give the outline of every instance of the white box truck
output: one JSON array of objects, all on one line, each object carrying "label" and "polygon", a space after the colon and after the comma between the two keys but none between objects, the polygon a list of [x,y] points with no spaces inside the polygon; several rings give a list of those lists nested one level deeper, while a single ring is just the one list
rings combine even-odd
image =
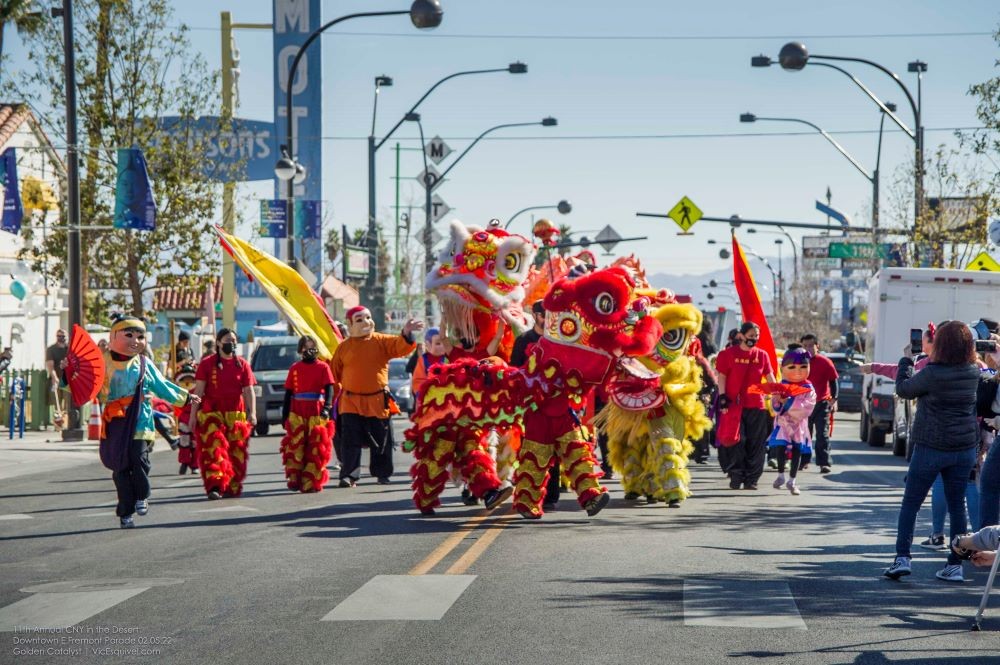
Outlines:
[{"label": "white box truck", "polygon": [[[982,318],[1000,319],[1000,273],[993,272],[919,268],[885,268],[874,274],[869,283],[868,319],[865,351],[868,361],[897,364],[909,342],[909,330],[913,328],[926,329],[928,322],[939,323],[946,320],[957,320],[972,324]],[[895,399],[893,380],[868,374],[863,381],[860,439],[872,446],[885,446],[888,433],[892,433],[893,453],[904,456],[912,406],[909,402]]]}]

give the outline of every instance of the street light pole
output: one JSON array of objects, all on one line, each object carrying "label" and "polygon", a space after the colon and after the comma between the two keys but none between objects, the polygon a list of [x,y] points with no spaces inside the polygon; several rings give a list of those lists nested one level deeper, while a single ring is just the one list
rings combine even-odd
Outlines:
[{"label": "street light pole", "polygon": [[[283,178],[280,173],[278,177],[287,180],[287,208],[286,231],[288,262],[290,266],[295,266],[294,237],[294,179],[300,174],[304,179],[304,172],[295,160],[297,152],[294,140],[294,119],[292,113],[292,103],[295,77],[298,66],[310,44],[328,29],[340,23],[355,18],[409,14],[414,26],[418,28],[433,28],[440,24],[443,14],[439,0],[414,0],[409,10],[353,13],[331,20],[310,34],[297,51],[289,69],[287,80],[286,107],[286,137],[287,157],[297,167],[291,177]],[[377,242],[373,240],[375,234],[370,223],[368,240],[369,262],[369,281],[374,282],[377,276],[376,272]],[[283,168],[287,167],[279,159],[279,165]]]},{"label": "street light pole", "polygon": [[[540,125],[545,126],[557,126],[557,120],[552,117],[546,117],[541,122],[511,123],[494,126],[481,133],[450,165],[435,182],[424,182],[425,194],[425,213],[426,225],[424,231],[425,265],[425,274],[430,274],[434,264],[434,259],[432,253],[432,190],[436,184],[444,181],[445,177],[480,140],[488,134],[494,131],[505,128]],[[428,170],[426,144],[420,114],[409,111],[403,119],[418,123],[425,170],[425,174]],[[431,296],[429,292],[425,292],[425,317],[430,320],[433,313]]]},{"label": "street light pole", "polygon": [[[825,60],[861,63],[874,67],[894,80],[906,96],[914,116],[915,127],[912,131],[902,123],[892,110],[846,70],[826,63],[815,62],[810,63],[834,69],[848,76],[913,140],[915,145],[914,204],[915,217],[914,224],[915,232],[921,216],[923,205],[923,133],[922,110],[898,75],[882,65],[867,59],[852,57],[809,54],[804,44],[797,42],[789,42],[783,46],[779,54],[779,63],[784,70],[797,71],[802,69],[813,60]],[[922,73],[927,70],[927,64],[918,60],[908,64],[908,71],[918,73],[918,87],[922,82]],[[773,64],[768,56],[761,55],[752,58],[751,63],[752,67],[765,67]]]},{"label": "street light pole", "polygon": [[509,228],[516,217],[526,212],[547,209],[556,209],[562,214],[567,214],[572,211],[572,206],[568,200],[561,200],[557,205],[543,205],[526,207],[518,211],[508,219],[504,226],[505,230]]},{"label": "street light pole", "polygon": [[[61,15],[63,23],[65,98],[66,103],[67,171],[67,279],[69,295],[68,321],[71,333],[75,325],[83,326],[83,304],[80,226],[79,160],[77,130],[77,107],[75,67],[75,53],[72,0],[63,0],[61,9],[52,9],[53,17]],[[62,440],[81,441],[84,435],[80,425],[80,411],[67,399],[68,427],[62,431]]]},{"label": "street light pole", "polygon": [[[392,85],[392,79],[384,76],[376,78],[376,93],[371,132],[368,138],[368,231],[370,239],[375,238],[372,246],[377,243],[376,204],[376,152],[395,132],[400,126],[412,116],[420,117],[415,111],[429,95],[443,83],[456,77],[479,74],[506,72],[514,74],[527,74],[527,64],[518,61],[501,68],[459,71],[439,80],[426,91],[380,141],[375,138],[375,118],[379,86]],[[375,321],[384,320],[385,306],[384,290],[374,294],[377,275],[373,268],[376,262],[377,254],[371,254],[368,278],[365,284],[366,300],[371,301],[375,317],[382,316]],[[427,162],[425,157],[424,162],[426,172]],[[422,149],[426,147],[422,139]],[[398,277],[398,266],[396,272]]]}]

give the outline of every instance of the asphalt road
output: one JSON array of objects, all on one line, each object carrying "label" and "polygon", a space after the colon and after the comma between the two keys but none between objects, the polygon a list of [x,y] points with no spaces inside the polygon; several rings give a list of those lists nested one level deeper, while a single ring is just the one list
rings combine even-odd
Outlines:
[{"label": "asphalt road", "polygon": [[[397,475],[387,488],[366,477],[359,487],[299,496],[284,489],[276,436],[253,440],[246,494],[240,499],[208,503],[194,476],[179,477],[173,452],[155,452],[151,511],[133,531],[118,530],[110,475],[95,461],[6,477],[0,495],[0,663],[404,663],[408,665],[451,663],[824,663],[977,665],[1000,662],[1000,589],[980,633],[968,632],[987,575],[967,570],[966,584],[947,584],[933,578],[945,556],[915,549],[914,575],[896,583],[880,577],[891,558],[904,466],[888,449],[872,449],[856,441],[857,419],[843,415],[836,428],[834,473],[821,477],[814,467],[800,475],[801,496],[772,488],[769,470],[757,492],[729,490],[715,462],[693,468],[695,495],[678,510],[624,502],[618,481],[607,482],[614,500],[597,518],[588,518],[567,495],[541,522],[522,521],[505,506],[493,513],[460,504],[458,488],[450,488],[437,518],[420,518],[410,504],[405,455],[397,452]],[[923,509],[916,533],[922,538],[929,528],[929,508]]]}]

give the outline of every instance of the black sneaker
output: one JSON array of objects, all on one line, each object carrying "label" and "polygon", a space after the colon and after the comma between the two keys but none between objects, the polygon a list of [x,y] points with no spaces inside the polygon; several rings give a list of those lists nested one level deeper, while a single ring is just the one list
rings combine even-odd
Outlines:
[{"label": "black sneaker", "polygon": [[473,495],[469,489],[467,488],[462,490],[462,495],[461,495],[463,504],[467,506],[475,506],[479,504],[479,499]]},{"label": "black sneaker", "polygon": [[742,484],[741,481],[733,479],[734,480],[731,480],[729,484],[729,488],[734,490],[738,490],[740,489]]},{"label": "black sneaker", "polygon": [[339,481],[338,488],[351,488],[356,486],[355,481],[344,478]]},{"label": "black sneaker", "polygon": [[182,463],[179,468],[178,474],[180,475],[184,475],[187,473],[188,467],[187,465]]},{"label": "black sneaker", "polygon": [[757,484],[755,483],[749,483],[744,485],[744,490],[757,490],[758,488]]},{"label": "black sneaker", "polygon": [[635,492],[627,492],[624,496],[624,500],[629,501],[637,501],[640,495]]},{"label": "black sneaker", "polygon": [[918,544],[919,546],[925,549],[936,551],[942,551],[948,549],[944,535],[932,535]]},{"label": "black sneaker", "polygon": [[513,494],[513,487],[509,486],[500,489],[490,490],[485,493],[483,497],[484,505],[487,510],[492,510],[501,504]]},{"label": "black sneaker", "polygon": [[674,499],[669,500],[668,505],[669,508],[680,508],[681,506],[681,500],[676,498]]},{"label": "black sneaker", "polygon": [[377,484],[382,485],[387,485],[391,484],[391,482],[389,478],[380,478],[377,480]]},{"label": "black sneaker", "polygon": [[822,474],[826,474],[831,473],[832,469],[830,465],[824,465],[820,467],[820,473]]},{"label": "black sneaker", "polygon": [[610,496],[607,492],[603,492],[599,496],[595,497],[586,503],[584,507],[588,515],[592,517],[596,515],[605,507],[606,507],[610,500]]},{"label": "black sneaker", "polygon": [[133,518],[130,514],[130,516],[125,516],[120,518],[120,529],[132,529],[136,526]]},{"label": "black sneaker", "polygon": [[207,497],[210,500],[220,500],[222,497],[221,493],[216,490],[212,490],[208,492]]}]

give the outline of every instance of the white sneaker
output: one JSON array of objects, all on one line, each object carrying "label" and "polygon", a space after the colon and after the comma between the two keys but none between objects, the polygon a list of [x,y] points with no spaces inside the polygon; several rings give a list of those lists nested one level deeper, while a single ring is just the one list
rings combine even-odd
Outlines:
[{"label": "white sneaker", "polygon": [[135,511],[139,516],[145,516],[148,512],[148,504],[147,500],[138,500],[135,504]]},{"label": "white sneaker", "polygon": [[949,564],[935,574],[937,578],[945,581],[954,582],[964,582],[963,569],[961,564]]},{"label": "white sneaker", "polygon": [[883,575],[891,579],[896,580],[903,576],[911,574],[911,558],[907,557],[897,556],[889,567],[885,570]]},{"label": "white sneaker", "polygon": [[795,479],[791,479],[787,482],[786,487],[792,495],[799,495],[800,491],[798,487],[795,482]]},{"label": "white sneaker", "polygon": [[781,489],[785,483],[786,479],[783,473],[779,473],[777,477],[773,483],[773,488],[777,489]]}]

